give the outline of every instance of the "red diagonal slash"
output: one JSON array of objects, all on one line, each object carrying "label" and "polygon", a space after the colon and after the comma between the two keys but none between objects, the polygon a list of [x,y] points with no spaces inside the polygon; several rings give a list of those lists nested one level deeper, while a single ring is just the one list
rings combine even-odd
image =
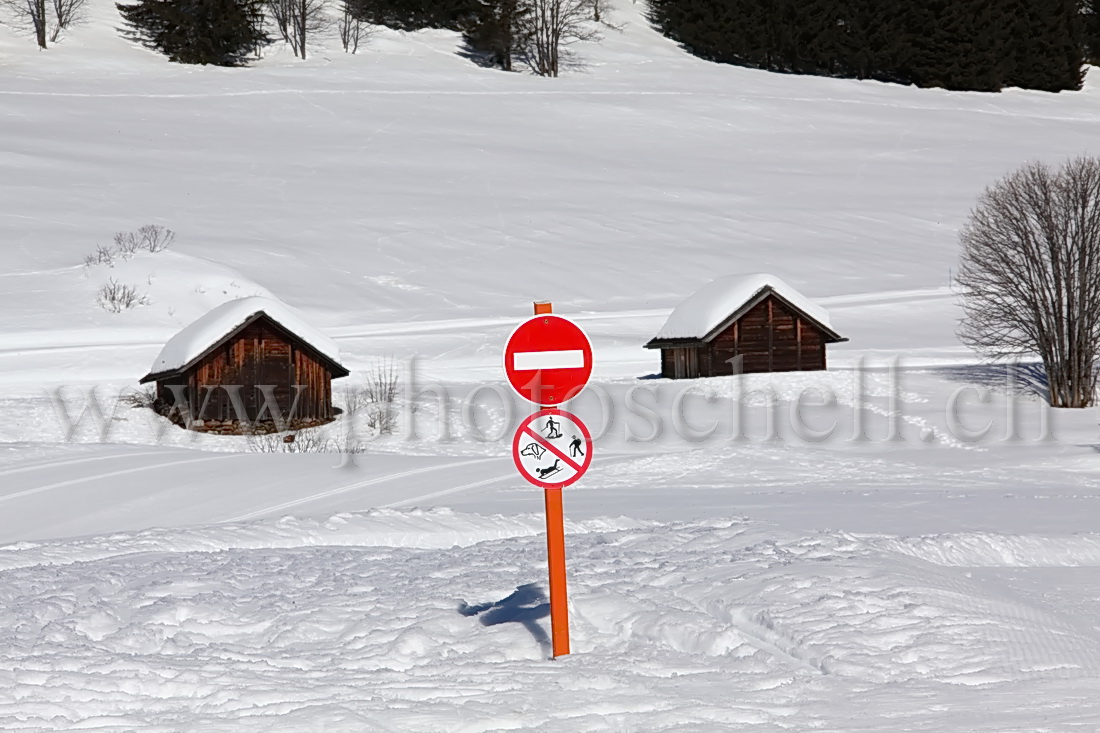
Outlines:
[{"label": "red diagonal slash", "polygon": [[581,465],[577,463],[542,436],[531,430],[530,425],[524,427],[523,431],[541,445],[550,451],[556,456],[564,461],[578,473],[584,470]]}]

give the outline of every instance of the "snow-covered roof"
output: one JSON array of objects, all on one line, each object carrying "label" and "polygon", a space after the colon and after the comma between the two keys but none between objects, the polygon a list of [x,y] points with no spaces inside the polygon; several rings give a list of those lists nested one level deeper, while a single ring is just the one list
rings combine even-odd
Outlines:
[{"label": "snow-covered roof", "polygon": [[695,338],[700,339],[704,338],[757,296],[762,290],[769,288],[796,308],[825,327],[831,329],[828,313],[777,277],[762,273],[745,275],[730,275],[713,280],[691,295],[673,310],[654,340]]},{"label": "snow-covered roof", "polygon": [[340,355],[338,347],[333,340],[310,325],[291,307],[275,299],[258,296],[252,296],[229,301],[215,308],[188,325],[168,341],[152,364],[150,375],[183,369],[258,313],[262,312],[322,355],[339,364]]}]

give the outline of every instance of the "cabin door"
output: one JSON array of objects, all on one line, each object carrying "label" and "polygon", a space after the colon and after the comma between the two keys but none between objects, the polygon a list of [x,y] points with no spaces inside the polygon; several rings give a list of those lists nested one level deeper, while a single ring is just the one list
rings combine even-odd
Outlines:
[{"label": "cabin door", "polygon": [[698,351],[694,348],[678,348],[673,350],[673,368],[674,372],[673,377],[677,379],[690,378],[694,378],[699,375],[698,364]]},{"label": "cabin door", "polygon": [[[275,348],[273,353],[265,353],[261,369],[261,379],[260,384],[274,386],[274,395],[284,418],[289,417],[288,412],[291,407],[291,391],[289,387],[291,380],[291,363],[281,348]],[[258,394],[257,410],[263,405],[263,396]]]}]

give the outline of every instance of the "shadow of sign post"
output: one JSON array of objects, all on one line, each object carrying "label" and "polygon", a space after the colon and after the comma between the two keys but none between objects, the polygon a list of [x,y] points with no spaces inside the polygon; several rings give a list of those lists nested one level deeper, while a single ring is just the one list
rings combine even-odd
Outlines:
[{"label": "shadow of sign post", "polygon": [[509,623],[520,623],[532,636],[539,645],[543,654],[548,657],[552,654],[551,640],[547,632],[537,621],[550,616],[550,606],[545,592],[538,584],[532,583],[519,586],[513,593],[497,602],[477,605],[471,605],[464,602],[460,603],[458,611],[461,615],[469,617],[478,616],[481,624],[488,627]]}]

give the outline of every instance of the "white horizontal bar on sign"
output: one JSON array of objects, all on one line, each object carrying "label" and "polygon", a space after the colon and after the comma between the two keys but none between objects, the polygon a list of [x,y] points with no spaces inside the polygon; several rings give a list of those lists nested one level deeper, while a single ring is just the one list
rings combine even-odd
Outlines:
[{"label": "white horizontal bar on sign", "polygon": [[517,371],[575,368],[581,368],[585,367],[583,350],[562,350],[558,351],[546,351],[518,352],[513,355],[513,369]]}]

